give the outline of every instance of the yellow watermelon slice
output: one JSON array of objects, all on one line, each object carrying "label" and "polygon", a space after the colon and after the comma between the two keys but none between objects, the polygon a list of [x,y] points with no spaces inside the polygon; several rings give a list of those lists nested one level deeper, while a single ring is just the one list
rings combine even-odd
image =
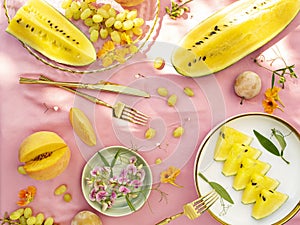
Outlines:
[{"label": "yellow watermelon slice", "polygon": [[258,173],[253,173],[250,179],[250,181],[243,192],[242,199],[242,203],[247,204],[254,203],[259,196],[260,193],[262,189],[275,190],[278,186],[281,183],[277,180],[272,178]]},{"label": "yellow watermelon slice", "polygon": [[252,217],[256,219],[261,219],[268,216],[276,211],[287,201],[288,197],[289,196],[285,194],[280,192],[266,189],[263,189],[259,195],[253,207],[252,212]]},{"label": "yellow watermelon slice", "polygon": [[17,38],[22,42],[39,52],[50,59],[63,64],[75,66],[84,66],[90,64],[96,60],[96,52],[94,47],[85,34],[81,31],[57,10],[45,1],[43,0],[28,0],[17,12],[10,22],[6,30],[10,34]]},{"label": "yellow watermelon slice", "polygon": [[221,129],[219,135],[216,145],[214,153],[214,159],[217,161],[223,161],[227,159],[228,155],[229,152],[234,143],[238,143],[248,145],[252,142],[253,138],[231,127],[227,126],[224,125]]},{"label": "yellow watermelon slice", "polygon": [[255,148],[248,145],[241,144],[239,143],[235,143],[230,150],[227,158],[225,162],[224,163],[222,173],[226,176],[231,176],[236,174],[237,172],[241,162],[244,157],[247,157],[251,158],[256,159],[260,156],[262,152],[259,150]]},{"label": "yellow watermelon slice", "polygon": [[271,167],[272,166],[268,163],[258,160],[259,159],[244,158],[241,163],[233,182],[233,188],[236,190],[240,190],[244,189],[250,180],[251,177],[254,172],[258,173],[263,174],[263,175],[267,173]]}]

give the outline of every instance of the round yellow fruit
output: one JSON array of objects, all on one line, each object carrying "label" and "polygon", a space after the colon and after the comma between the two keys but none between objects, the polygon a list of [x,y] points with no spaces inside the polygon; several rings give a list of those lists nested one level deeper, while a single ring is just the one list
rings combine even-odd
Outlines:
[{"label": "round yellow fruit", "polygon": [[71,153],[69,148],[65,142],[60,136],[53,132],[47,131],[40,131],[32,134],[27,137],[21,144],[19,150],[19,161],[24,163],[24,169],[27,175],[34,179],[39,180],[46,180],[53,179],[64,171],[67,167],[69,163],[70,159]]},{"label": "round yellow fruit", "polygon": [[82,211],[78,213],[77,213],[72,220],[71,225],[102,225],[102,222],[99,216],[98,217],[95,213],[88,211]]}]

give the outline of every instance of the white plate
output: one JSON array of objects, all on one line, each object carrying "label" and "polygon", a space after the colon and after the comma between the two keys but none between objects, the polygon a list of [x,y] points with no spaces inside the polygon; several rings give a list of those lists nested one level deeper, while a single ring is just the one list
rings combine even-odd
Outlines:
[{"label": "white plate", "polygon": [[[277,117],[268,114],[258,113],[249,113],[235,116],[216,126],[206,137],[200,146],[196,158],[194,170],[195,181],[197,190],[201,196],[211,190],[210,186],[197,175],[199,171],[206,176],[208,180],[217,182],[225,188],[233,199],[234,203],[233,206],[224,200],[225,206],[219,201],[210,208],[210,212],[213,217],[222,224],[241,225],[253,225],[257,224],[262,225],[279,224],[283,224],[296,214],[300,208],[300,180],[298,179],[300,170],[300,136],[297,130],[285,121]],[[262,150],[262,155],[258,158],[263,161],[271,164],[271,169],[268,171],[267,175],[281,182],[277,189],[279,191],[288,194],[289,197],[286,203],[278,210],[271,215],[261,220],[257,220],[251,217],[253,204],[246,205],[241,202],[242,191],[236,191],[232,188],[233,176],[227,177],[222,174],[223,162],[218,162],[213,159],[215,145],[221,128],[225,124],[253,137],[252,146]],[[260,145],[253,132],[253,128],[267,137],[271,137],[271,128],[275,128],[288,136],[286,137],[287,146],[284,152],[284,156],[291,164],[285,163],[281,158],[274,155],[267,151]],[[272,142],[278,146],[274,137],[272,137]]]},{"label": "white plate", "polygon": [[98,202],[89,200],[89,193],[92,188],[87,185],[86,178],[90,176],[90,172],[95,166],[102,167],[106,165],[99,154],[100,153],[106,160],[110,165],[115,157],[118,151],[118,157],[113,168],[113,175],[120,174],[121,170],[127,166],[131,157],[136,157],[137,161],[136,166],[142,165],[142,168],[145,172],[145,176],[142,187],[140,188],[141,192],[137,196],[136,198],[131,199],[131,202],[137,212],[144,204],[147,200],[150,194],[152,185],[152,174],[148,164],[139,154],[133,151],[121,146],[112,146],[102,149],[98,152],[88,161],[83,170],[82,175],[82,189],[84,197],[91,207],[100,212],[106,215],[116,217],[128,215],[134,212],[130,208],[127,203],[125,197],[121,197],[116,200],[112,207],[104,211],[103,212],[102,207]]}]

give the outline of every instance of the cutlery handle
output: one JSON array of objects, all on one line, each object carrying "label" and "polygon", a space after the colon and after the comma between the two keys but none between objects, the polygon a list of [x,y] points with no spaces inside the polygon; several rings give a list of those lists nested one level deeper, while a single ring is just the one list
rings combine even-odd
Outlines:
[{"label": "cutlery handle", "polygon": [[40,80],[27,78],[21,77],[20,78],[19,82],[23,84],[45,84],[58,86],[62,86],[76,88],[89,88],[90,85],[81,83],[73,82],[64,82],[48,80]]},{"label": "cutlery handle", "polygon": [[[88,100],[97,104],[105,106],[109,108],[111,108],[113,107],[109,104],[95,97],[82,92],[80,92],[71,88],[63,86],[57,86],[63,89],[73,93],[82,97]],[[52,81],[52,80],[45,76],[41,75],[40,77],[40,81]],[[52,84],[56,86],[58,85]]]},{"label": "cutlery handle", "polygon": [[157,225],[163,225],[167,224],[176,219],[185,213],[182,212],[180,213],[179,213],[170,217],[166,218],[158,223],[154,224]]}]

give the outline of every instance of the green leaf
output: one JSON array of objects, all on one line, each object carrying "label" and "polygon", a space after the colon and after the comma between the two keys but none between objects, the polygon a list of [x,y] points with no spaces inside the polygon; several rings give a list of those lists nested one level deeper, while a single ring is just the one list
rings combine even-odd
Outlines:
[{"label": "green leaf", "polygon": [[209,183],[208,179],[201,173],[199,171],[198,175],[206,182]]},{"label": "green leaf", "polygon": [[219,184],[215,182],[209,181],[203,174],[199,172],[198,175],[214,189],[222,198],[232,204],[234,204],[234,202],[227,191]]},{"label": "green leaf", "polygon": [[209,184],[222,198],[232,204],[234,204],[234,203],[228,192],[219,184],[215,182],[209,182]]},{"label": "green leaf", "polygon": [[120,152],[120,150],[119,148],[115,155],[111,163],[111,167],[114,167],[115,164]]},{"label": "green leaf", "polygon": [[274,128],[270,130],[272,131],[272,133],[278,142],[281,148],[282,152],[284,152],[282,151],[286,148],[287,144],[285,140],[284,135],[279,131]]},{"label": "green leaf", "polygon": [[271,128],[272,133],[278,142],[281,148],[280,156],[288,165],[290,162],[286,160],[283,156],[284,151],[287,145],[286,140],[285,142],[285,137],[280,131],[275,129],[274,127],[272,130]]},{"label": "green leaf", "polygon": [[134,207],[129,198],[128,194],[126,194],[125,197],[127,203],[129,207],[132,211],[136,211],[135,207]]},{"label": "green leaf", "polygon": [[109,167],[110,165],[109,164],[103,155],[99,152],[98,153],[98,154],[100,157],[105,166]]},{"label": "green leaf", "polygon": [[280,153],[276,146],[267,138],[255,130],[253,130],[254,133],[256,137],[262,146],[271,153],[277,156],[280,156]]}]

